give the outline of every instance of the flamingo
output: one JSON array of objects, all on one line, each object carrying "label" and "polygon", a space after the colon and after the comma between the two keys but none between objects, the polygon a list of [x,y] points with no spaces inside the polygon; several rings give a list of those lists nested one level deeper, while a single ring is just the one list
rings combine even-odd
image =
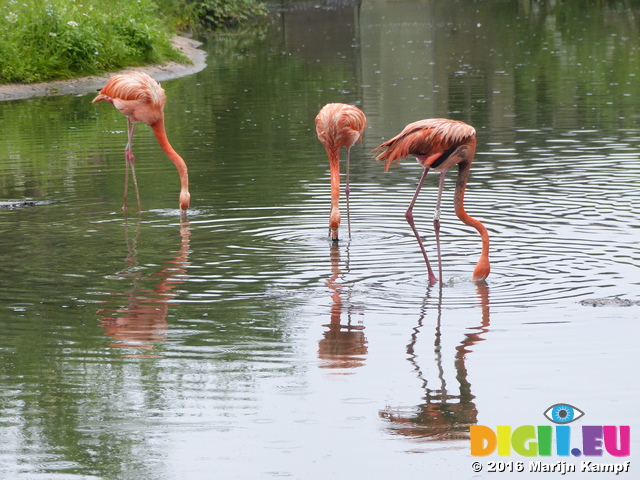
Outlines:
[{"label": "flamingo", "polygon": [[320,111],[315,120],[316,130],[318,138],[325,148],[329,157],[331,176],[331,208],[329,224],[329,232],[333,241],[338,241],[338,229],[341,219],[339,209],[340,185],[340,148],[344,146],[347,150],[346,169],[346,181],[345,194],[347,202],[347,211],[349,238],[351,237],[349,207],[349,199],[350,189],[349,180],[350,148],[358,141],[362,141],[362,137],[366,124],[366,117],[360,109],[352,105],[337,103],[331,103],[324,106]]},{"label": "flamingo", "polygon": [[439,232],[440,228],[440,207],[445,175],[454,165],[458,165],[458,174],[454,198],[454,207],[457,217],[464,223],[475,228],[481,236],[482,246],[480,258],[474,270],[472,281],[484,281],[490,273],[489,250],[489,236],[486,227],[479,221],[468,215],[464,208],[464,195],[476,147],[476,133],[473,127],[460,121],[436,118],[417,121],[408,125],[396,136],[377,147],[373,152],[380,152],[376,158],[380,161],[386,161],[385,171],[387,171],[391,163],[412,154],[424,168],[416,190],[405,216],[417,240],[426,263],[430,284],[438,282],[432,270],[422,241],[415,226],[412,210],[430,168],[440,173],[439,187],[434,218],[434,228],[436,240],[440,283],[442,281],[442,267]]},{"label": "flamingo", "polygon": [[190,202],[190,194],[188,188],[188,172],[186,164],[182,158],[173,148],[169,142],[165,131],[164,112],[166,97],[164,89],[153,79],[148,75],[140,71],[112,76],[91,103],[96,103],[105,101],[111,103],[127,117],[128,142],[125,149],[126,165],[125,188],[123,209],[126,210],[129,170],[130,166],[134,182],[138,204],[138,210],[141,211],[140,199],[134,165],[134,156],[132,152],[132,143],[135,129],[137,122],[145,123],[151,127],[161,148],[177,167],[180,176],[181,188],[179,199],[180,208],[183,212],[188,209]]}]

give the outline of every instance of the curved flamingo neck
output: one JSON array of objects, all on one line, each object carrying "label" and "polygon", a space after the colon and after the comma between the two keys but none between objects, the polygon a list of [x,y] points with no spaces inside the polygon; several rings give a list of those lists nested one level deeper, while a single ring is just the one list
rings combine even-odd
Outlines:
[{"label": "curved flamingo neck", "polygon": [[190,195],[188,187],[188,170],[186,164],[180,155],[174,150],[169,141],[166,134],[164,122],[164,118],[162,116],[158,121],[151,126],[158,142],[161,148],[178,169],[181,185],[180,200],[180,206],[183,211],[188,209],[190,202]]},{"label": "curved flamingo neck", "polygon": [[333,241],[338,239],[338,230],[341,220],[339,209],[340,187],[340,166],[339,147],[337,148],[326,147],[330,165],[331,189],[331,210],[329,224]]},{"label": "curved flamingo neck", "polygon": [[455,213],[462,222],[476,229],[481,236],[482,248],[480,258],[474,270],[473,277],[473,281],[480,281],[486,279],[490,272],[489,249],[490,242],[488,232],[485,226],[478,220],[470,216],[464,209],[464,195],[471,165],[471,161],[465,161],[458,164],[459,169],[454,197],[454,203]]}]

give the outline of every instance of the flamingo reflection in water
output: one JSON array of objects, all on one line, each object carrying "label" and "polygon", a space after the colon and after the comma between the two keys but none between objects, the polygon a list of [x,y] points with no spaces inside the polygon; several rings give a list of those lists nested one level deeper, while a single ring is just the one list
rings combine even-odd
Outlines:
[{"label": "flamingo reflection in water", "polygon": [[388,407],[380,412],[380,416],[389,421],[389,429],[394,433],[418,439],[437,441],[469,439],[469,426],[477,423],[477,410],[468,377],[466,362],[475,345],[484,340],[483,336],[488,332],[490,323],[489,300],[489,288],[484,282],[475,284],[481,312],[481,324],[473,328],[473,333],[466,333],[463,339],[455,348],[454,361],[455,377],[458,383],[458,393],[451,393],[447,387],[443,362],[441,319],[442,315],[442,291],[440,287],[437,308],[437,316],[434,339],[435,364],[433,365],[440,385],[430,386],[425,375],[424,365],[419,364],[419,357],[416,353],[416,346],[427,312],[427,306],[423,305],[422,311],[407,348],[408,358],[422,383],[424,391],[424,402],[412,408],[400,408]]},{"label": "flamingo reflection in water", "polygon": [[[367,341],[364,332],[364,326],[360,324],[352,324],[351,319],[350,306],[344,304],[342,296],[345,292],[344,287],[338,281],[341,275],[340,262],[340,251],[337,243],[332,243],[330,252],[331,270],[332,274],[326,283],[331,292],[331,303],[330,323],[324,326],[329,329],[324,332],[323,337],[319,342],[319,358],[324,361],[321,368],[334,368],[336,369],[361,367],[364,363],[364,357],[368,352]],[[342,324],[342,315],[345,310],[347,315],[347,323]]]},{"label": "flamingo reflection in water", "polygon": [[[130,239],[129,232],[129,224],[124,225],[128,252],[126,259],[127,267],[112,277],[118,279],[131,279],[132,288],[124,293],[114,293],[110,294],[118,297],[119,306],[115,308],[101,308],[97,312],[101,326],[105,329],[105,334],[115,340],[109,347],[135,349],[149,351],[154,350],[156,344],[166,340],[167,323],[166,319],[172,299],[177,295],[172,291],[183,282],[189,265],[190,241],[190,227],[187,219],[180,222],[180,246],[175,256],[165,262],[167,266],[149,276],[144,276],[139,270],[139,263],[137,259],[137,239],[140,228],[139,218],[134,234]],[[159,356],[152,354],[138,354],[129,356],[144,357]],[[154,283],[153,288],[148,288],[149,281]],[[126,303],[119,300],[126,299]]]}]

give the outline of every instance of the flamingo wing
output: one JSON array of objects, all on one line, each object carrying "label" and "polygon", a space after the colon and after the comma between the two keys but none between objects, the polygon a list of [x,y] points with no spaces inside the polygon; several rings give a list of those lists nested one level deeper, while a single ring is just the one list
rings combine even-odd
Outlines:
[{"label": "flamingo wing", "polygon": [[396,136],[385,142],[375,149],[376,153],[381,151],[376,158],[380,161],[386,161],[385,170],[387,170],[393,161],[399,162],[403,158],[409,155],[438,155],[462,143],[475,135],[475,129],[464,122],[437,118],[417,121],[408,125]]},{"label": "flamingo wing", "polygon": [[110,78],[107,83],[99,92],[93,103],[107,101],[111,103],[126,116],[135,121],[140,121],[148,125],[153,125],[162,115],[166,99],[164,89],[153,79],[149,75],[139,72],[117,75]]}]

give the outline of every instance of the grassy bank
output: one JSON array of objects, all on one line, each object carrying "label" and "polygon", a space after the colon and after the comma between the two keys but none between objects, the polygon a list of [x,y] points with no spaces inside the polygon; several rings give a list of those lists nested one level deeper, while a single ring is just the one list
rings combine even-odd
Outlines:
[{"label": "grassy bank", "polygon": [[248,14],[259,13],[261,7],[252,0],[194,0],[181,3],[176,0],[45,0],[0,0],[0,84],[15,83],[30,83],[70,78],[113,71],[129,66],[145,65],[170,61],[187,61],[179,52],[173,49],[170,40],[174,30],[220,20],[234,23],[243,19]]}]

